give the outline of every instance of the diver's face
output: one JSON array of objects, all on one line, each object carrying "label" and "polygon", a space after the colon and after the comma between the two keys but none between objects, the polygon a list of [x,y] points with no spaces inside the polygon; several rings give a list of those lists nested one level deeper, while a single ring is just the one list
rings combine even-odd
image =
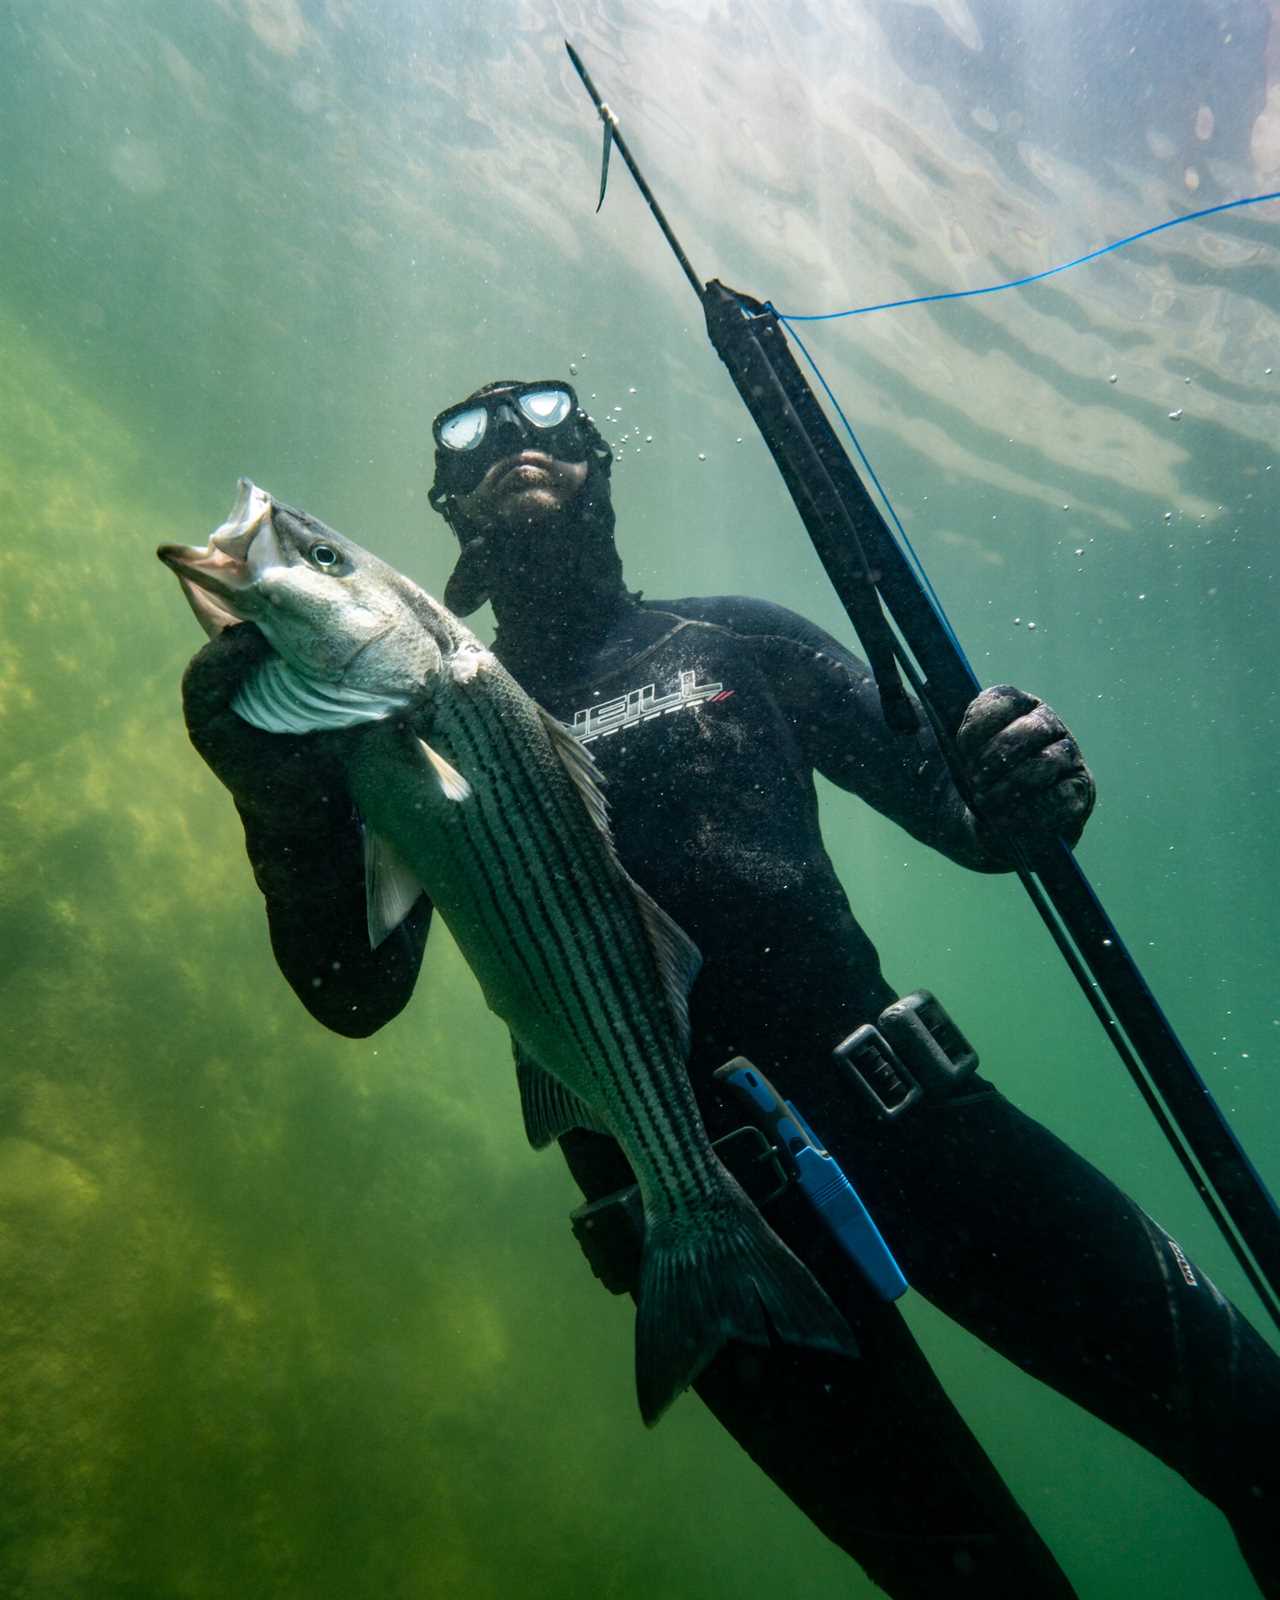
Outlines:
[{"label": "diver's face", "polygon": [[477,529],[529,529],[559,515],[581,492],[589,471],[587,461],[567,462],[537,448],[522,448],[493,462],[473,491],[453,497],[468,522]]},{"label": "diver's face", "polygon": [[461,517],[475,531],[527,531],[556,517],[581,493],[587,477],[590,445],[587,421],[572,386],[560,379],[494,385],[442,411],[432,424],[436,447],[436,483],[432,493],[444,492]]}]

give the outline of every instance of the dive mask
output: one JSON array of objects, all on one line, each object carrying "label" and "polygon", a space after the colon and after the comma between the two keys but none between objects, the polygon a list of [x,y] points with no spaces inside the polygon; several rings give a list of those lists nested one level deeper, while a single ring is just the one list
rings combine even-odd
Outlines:
[{"label": "dive mask", "polygon": [[476,487],[494,461],[534,446],[564,461],[582,461],[588,456],[588,438],[583,426],[586,421],[573,388],[559,379],[499,386],[445,409],[432,422],[436,448],[436,490],[466,494]]}]

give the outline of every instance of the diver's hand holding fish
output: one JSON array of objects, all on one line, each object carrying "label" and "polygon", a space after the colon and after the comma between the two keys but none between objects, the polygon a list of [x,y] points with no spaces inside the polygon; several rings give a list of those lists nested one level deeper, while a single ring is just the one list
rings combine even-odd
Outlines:
[{"label": "diver's hand holding fish", "polygon": [[[244,827],[246,848],[256,880],[266,899],[273,952],[282,971],[316,1018],[345,1037],[367,1037],[397,1014],[410,998],[432,909],[425,895],[395,934],[372,951],[365,929],[365,864],[360,830],[347,789],[345,769],[335,746],[360,734],[266,733],[233,710],[238,693],[275,652],[257,625],[206,611],[195,599],[192,607],[214,636],[193,658],[182,679],[184,714],[191,743],[230,792]],[[277,922],[281,903],[309,935],[299,940],[289,921]]]},{"label": "diver's hand holding fish", "polygon": [[236,713],[233,703],[243,686],[275,652],[257,625],[223,626],[192,660],[184,674],[182,687],[185,722],[194,747],[231,793],[242,816],[253,818],[290,818],[291,831],[300,835],[342,825],[350,810],[341,762],[315,736],[268,734]]},{"label": "diver's hand holding fish", "polygon": [[243,480],[234,513],[203,549],[170,545],[160,549],[209,632],[237,621],[256,621],[273,650],[242,679],[230,702],[234,715],[272,737],[364,726],[362,737],[324,741],[365,824],[368,935],[374,945],[386,938],[425,892],[444,917],[486,996],[515,1039],[526,1130],[539,1148],[570,1127],[594,1128],[616,1138],[636,1174],[646,1210],[645,1249],[638,1299],[635,1373],[642,1415],[651,1424],[730,1339],[766,1346],[773,1339],[854,1355],[857,1347],[845,1322],[806,1267],[781,1242],[711,1150],[685,1070],[688,1041],[687,994],[700,958],[687,937],[627,875],[616,858],[592,761],[570,732],[536,706],[469,630],[425,592],[363,549]]}]

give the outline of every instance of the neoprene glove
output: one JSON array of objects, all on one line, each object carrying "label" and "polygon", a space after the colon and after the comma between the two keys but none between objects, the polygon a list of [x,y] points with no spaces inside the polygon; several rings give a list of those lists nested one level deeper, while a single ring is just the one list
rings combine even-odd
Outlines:
[{"label": "neoprene glove", "polygon": [[271,647],[256,625],[247,623],[227,629],[203,647],[187,666],[182,685],[184,714],[191,743],[232,795],[247,828],[294,839],[298,844],[323,846],[327,839],[350,829],[351,809],[340,764],[326,748],[326,734],[291,735],[265,732],[248,724],[232,708],[232,699],[248,673],[267,658]]},{"label": "neoprene glove", "polygon": [[1095,804],[1096,786],[1075,742],[1057,714],[1039,698],[1008,684],[987,688],[969,704],[957,733],[957,745],[971,783],[973,807],[983,831],[998,849],[1001,840],[1011,839],[1032,857],[1057,837],[1074,846]]}]

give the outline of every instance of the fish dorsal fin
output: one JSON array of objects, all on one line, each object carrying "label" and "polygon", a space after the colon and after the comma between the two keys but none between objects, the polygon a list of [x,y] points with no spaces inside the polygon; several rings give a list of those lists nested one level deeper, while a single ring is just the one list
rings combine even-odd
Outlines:
[{"label": "fish dorsal fin", "polygon": [[687,1056],[690,1046],[690,1027],[688,1013],[688,996],[701,965],[701,952],[683,929],[638,885],[628,878],[633,890],[654,951],[668,1004],[677,1025],[677,1035],[681,1054]]},{"label": "fish dorsal fin", "polygon": [[471,786],[463,775],[446,759],[420,738],[416,738],[416,742],[446,798],[459,803],[471,795]]},{"label": "fish dorsal fin", "polygon": [[412,870],[406,865],[388,840],[366,825],[363,834],[367,918],[370,947],[376,949],[399,926],[425,891]]},{"label": "fish dorsal fin", "polygon": [[617,858],[602,787],[604,779],[592,757],[568,727],[538,707],[551,742],[605,840],[618,870],[630,885],[653,949],[669,1007],[676,1022],[681,1052],[687,1054],[689,1046],[688,994],[702,962],[699,950],[672,918],[625,872]]},{"label": "fish dorsal fin", "polygon": [[550,739],[552,746],[578,791],[592,819],[612,845],[612,835],[608,817],[608,809],[602,790],[604,778],[592,757],[568,727],[539,706],[537,709]]},{"label": "fish dorsal fin", "polygon": [[583,1100],[562,1084],[557,1078],[530,1056],[513,1040],[517,1080],[526,1135],[533,1149],[542,1149],[568,1130],[578,1128],[608,1134],[612,1132]]},{"label": "fish dorsal fin", "polygon": [[406,706],[403,698],[371,693],[303,673],[274,652],[246,678],[232,701],[232,709],[248,723],[267,732],[303,734],[379,721]]}]

